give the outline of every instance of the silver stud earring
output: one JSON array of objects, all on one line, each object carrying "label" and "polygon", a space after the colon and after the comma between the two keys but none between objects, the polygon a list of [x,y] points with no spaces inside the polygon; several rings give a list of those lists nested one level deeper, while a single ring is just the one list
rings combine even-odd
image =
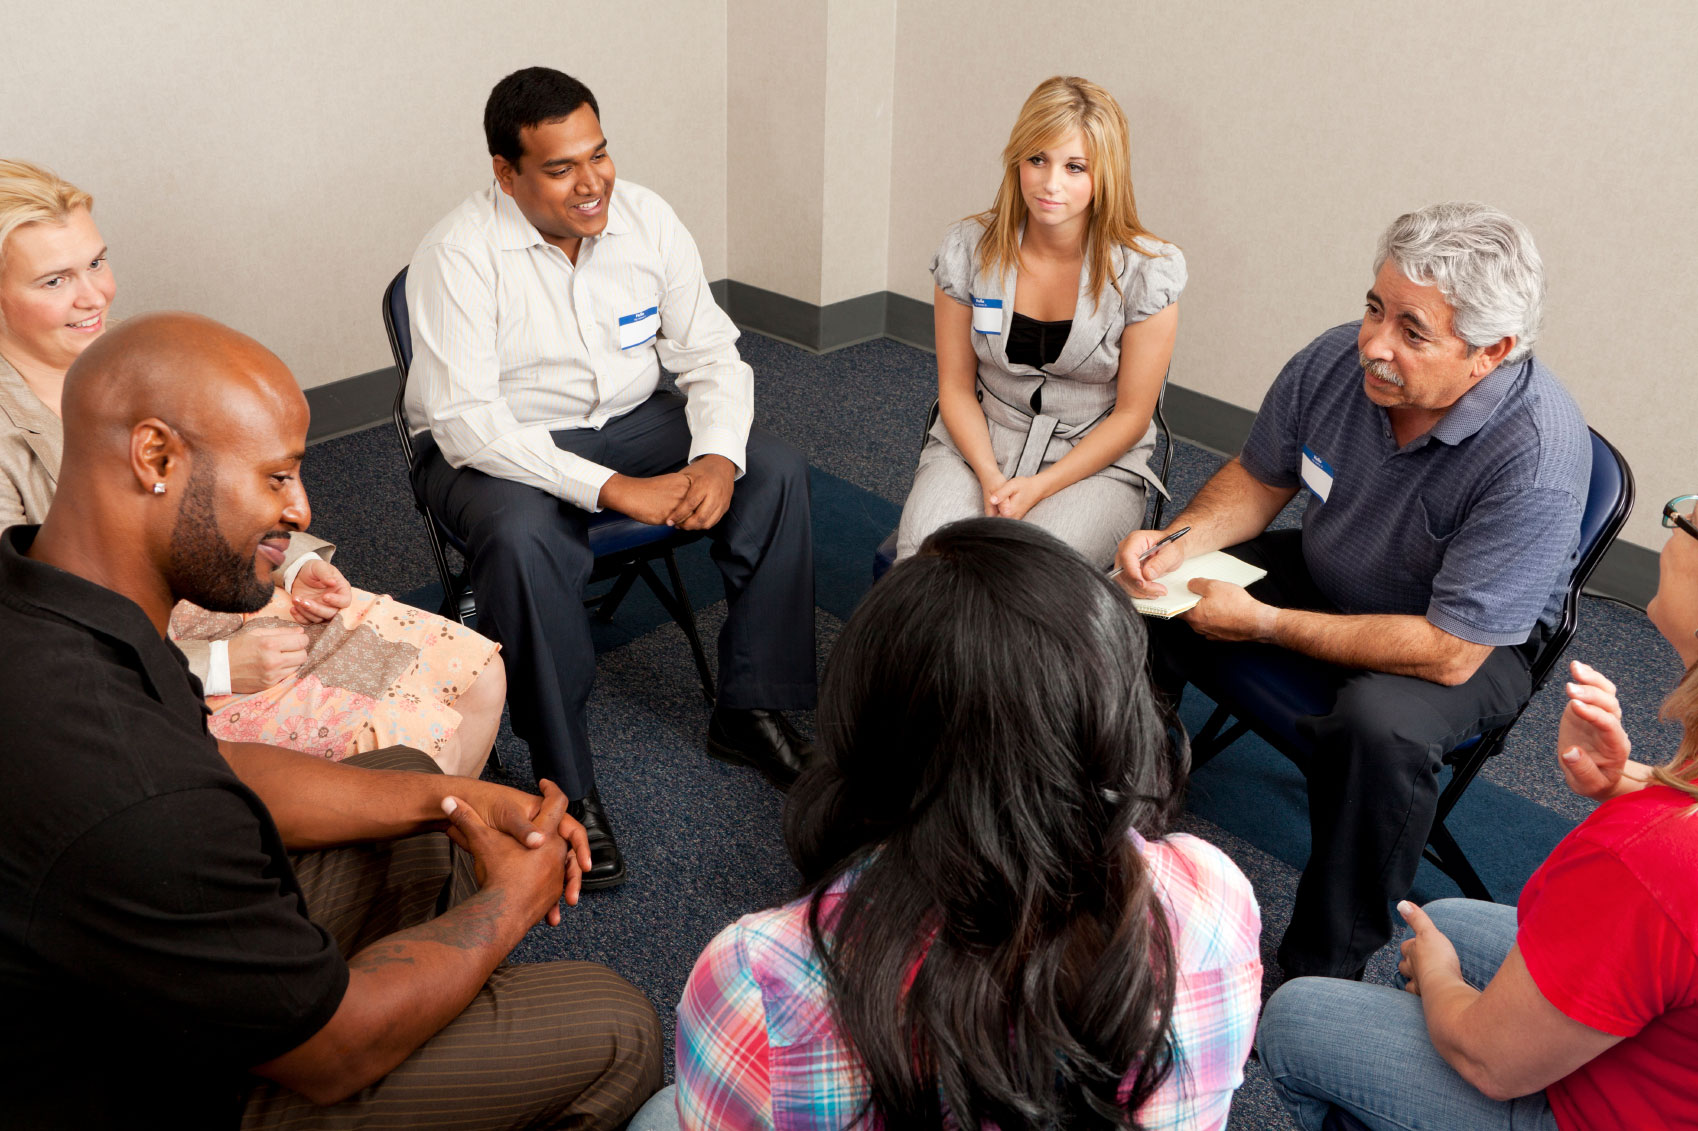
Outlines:
[{"label": "silver stud earring", "polygon": [[152,493],[156,495],[163,495],[166,491],[166,486],[164,482],[160,481],[161,482],[155,482],[152,488]]}]

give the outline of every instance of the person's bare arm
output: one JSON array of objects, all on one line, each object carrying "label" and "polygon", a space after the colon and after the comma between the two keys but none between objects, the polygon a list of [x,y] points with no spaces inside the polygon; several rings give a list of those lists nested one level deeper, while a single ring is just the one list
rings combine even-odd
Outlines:
[{"label": "person's bare arm", "polygon": [[934,334],[938,371],[938,410],[951,439],[988,494],[1004,480],[991,448],[988,425],[976,395],[978,362],[972,344],[972,319],[971,308],[955,300],[938,287],[934,287]]},{"label": "person's bare arm", "polygon": [[587,837],[580,823],[568,815],[552,824],[545,823],[543,798],[494,783],[440,774],[382,770],[343,764],[267,744],[218,741],[219,749],[240,779],[263,800],[287,848],[302,850],[389,839],[448,827],[441,805],[446,797],[455,796],[472,803],[484,821],[521,844],[535,847],[544,843],[544,834],[562,835],[573,847],[576,866],[569,870],[565,891],[567,903],[576,903],[581,871],[591,867]]},{"label": "person's bare arm", "polygon": [[1177,333],[1178,307],[1176,302],[1148,318],[1128,325],[1122,334],[1115,407],[1061,459],[1030,477],[1007,481],[995,494],[1001,515],[1020,519],[1038,502],[1103,469],[1125,454],[1148,430],[1167,371]]},{"label": "person's bare arm", "polygon": [[1465,640],[1435,626],[1421,616],[1388,614],[1351,615],[1276,608],[1255,599],[1243,587],[1219,581],[1201,579],[1190,582],[1190,588],[1204,599],[1181,617],[1196,631],[1208,639],[1267,643],[1342,666],[1416,677],[1447,686],[1459,685],[1471,677],[1492,651],[1492,646]]},{"label": "person's bare arm", "polygon": [[1528,970],[1517,945],[1482,992],[1464,982],[1453,946],[1422,910],[1406,900],[1398,907],[1416,934],[1402,944],[1401,970],[1408,981],[1406,989],[1420,996],[1433,1047],[1464,1079],[1491,1099],[1505,1101],[1542,1090],[1608,1050],[1624,1038],[1591,1028],[1566,1016],[1543,996]]},{"label": "person's bare arm", "polygon": [[[1263,532],[1298,489],[1272,486],[1257,479],[1234,457],[1221,467],[1197,493],[1188,506],[1162,531],[1135,531],[1120,544],[1115,563],[1123,571],[1119,580],[1136,596],[1162,596],[1168,591],[1157,579],[1181,565],[1187,558],[1249,540]],[[1191,527],[1185,535],[1144,562],[1137,561],[1140,554],[1171,531]]]},{"label": "person's bare arm", "polygon": [[[380,939],[358,953],[349,961],[350,981],[332,1020],[299,1047],[252,1070],[322,1105],[336,1102],[381,1079],[462,1012],[528,929],[557,907],[567,858],[567,844],[553,832],[544,844],[532,850],[485,824],[470,803],[449,802],[450,836],[476,858],[480,891],[430,922]],[[549,784],[545,789],[542,819],[557,825],[565,813],[566,797]]]}]

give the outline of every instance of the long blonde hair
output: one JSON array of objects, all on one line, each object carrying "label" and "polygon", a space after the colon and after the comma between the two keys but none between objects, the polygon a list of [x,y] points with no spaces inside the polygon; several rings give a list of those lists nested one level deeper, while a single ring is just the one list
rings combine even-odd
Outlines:
[{"label": "long blonde hair", "polygon": [[1020,233],[1029,213],[1019,184],[1021,163],[1076,130],[1083,140],[1093,184],[1085,251],[1089,264],[1089,284],[1093,303],[1099,303],[1106,285],[1120,290],[1113,268],[1113,248],[1126,247],[1152,258],[1159,254],[1143,249],[1136,240],[1152,234],[1139,223],[1130,173],[1128,127],[1122,110],[1109,91],[1081,77],[1057,76],[1042,81],[1024,103],[1003,153],[1004,175],[992,208],[976,217],[986,229],[978,250],[980,269],[995,275],[1020,266]]},{"label": "long blonde hair", "polygon": [[0,263],[4,258],[6,242],[16,229],[34,223],[64,223],[77,208],[92,208],[92,196],[44,168],[20,160],[0,159]]},{"label": "long blonde hair", "polygon": [[1662,704],[1659,715],[1663,720],[1679,722],[1683,728],[1682,739],[1675,755],[1668,763],[1654,768],[1653,776],[1656,781],[1687,794],[1694,802],[1698,804],[1698,663],[1694,663]]}]

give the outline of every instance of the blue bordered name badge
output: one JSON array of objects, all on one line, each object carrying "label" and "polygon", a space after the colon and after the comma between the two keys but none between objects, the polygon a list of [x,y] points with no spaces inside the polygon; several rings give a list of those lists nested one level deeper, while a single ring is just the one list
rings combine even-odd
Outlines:
[{"label": "blue bordered name badge", "polygon": [[1305,444],[1302,452],[1302,461],[1300,469],[1301,480],[1323,504],[1327,501],[1334,479],[1334,469]]},{"label": "blue bordered name badge", "polygon": [[1001,331],[1003,302],[999,299],[987,299],[970,295],[973,314],[973,330],[981,334],[1000,335]]},{"label": "blue bordered name badge", "polygon": [[635,313],[620,317],[618,322],[620,349],[627,350],[646,343],[656,337],[659,324],[658,307],[656,306]]}]

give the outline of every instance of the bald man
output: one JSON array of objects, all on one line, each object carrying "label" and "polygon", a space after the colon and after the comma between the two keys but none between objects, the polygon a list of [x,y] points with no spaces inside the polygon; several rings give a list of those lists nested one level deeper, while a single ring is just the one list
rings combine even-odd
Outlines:
[{"label": "bald man", "polygon": [[529,928],[575,900],[589,848],[560,791],[544,782],[542,797],[439,772],[427,756],[393,747],[338,764],[270,746],[216,742],[206,731],[200,688],[164,632],[176,600],[226,612],[255,611],[266,602],[289,534],[310,521],[300,477],[309,410],[290,372],[258,343],[204,318],[161,313],[112,328],[73,364],[64,391],[65,451],[58,495],[46,523],[0,534],[0,711],[7,789],[0,792],[0,982],[7,1004],[0,1054],[6,1122],[33,1127],[372,1126],[618,1126],[660,1082],[658,1021],[645,998],[621,978],[592,963],[501,964]]}]

